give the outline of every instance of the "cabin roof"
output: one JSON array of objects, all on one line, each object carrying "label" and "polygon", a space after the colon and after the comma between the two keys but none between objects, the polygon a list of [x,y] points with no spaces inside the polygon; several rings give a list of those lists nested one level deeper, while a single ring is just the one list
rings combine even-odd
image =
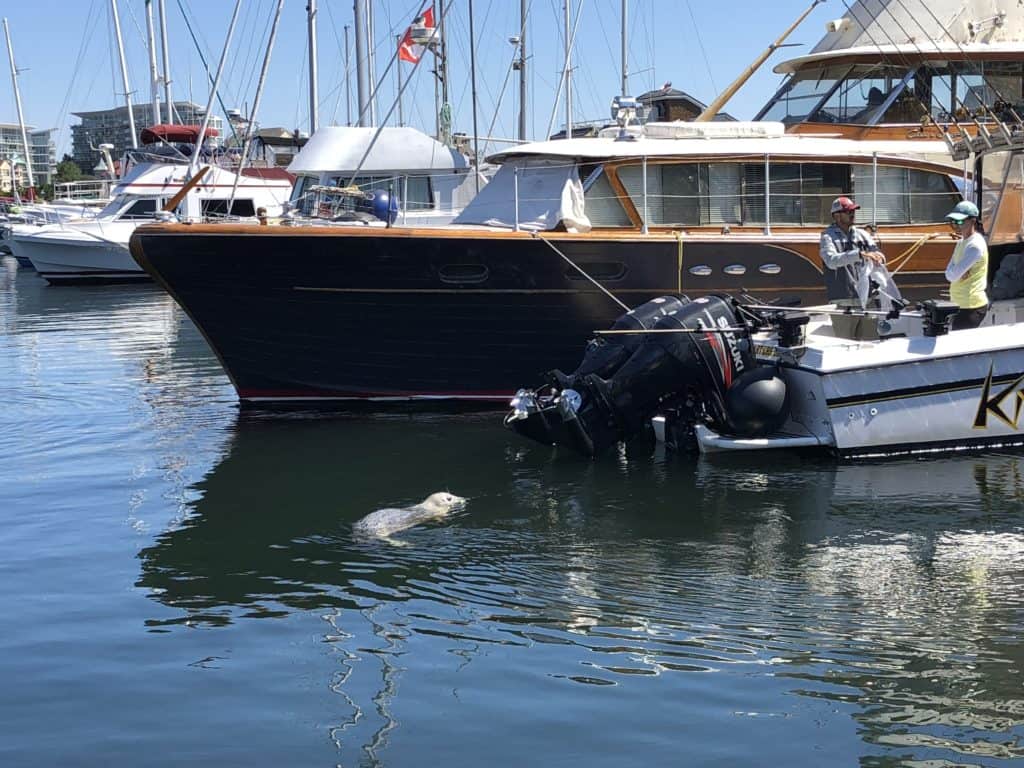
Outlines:
[{"label": "cabin roof", "polygon": [[944,60],[996,60],[1001,59],[1017,61],[1024,57],[1024,41],[988,44],[980,43],[967,44],[945,43],[937,45],[930,43],[862,45],[835,50],[818,51],[780,63],[773,71],[780,74],[790,74],[817,64],[828,64],[861,59],[879,63],[884,62],[907,69],[940,58]]},{"label": "cabin roof", "polygon": [[[361,173],[389,172],[412,170],[450,171],[467,166],[462,155],[418,130],[410,127],[385,127],[381,129],[370,127],[329,126],[317,129],[287,168],[292,174],[309,173],[350,172],[359,169]],[[374,142],[378,129],[381,135]]]},{"label": "cabin roof", "polygon": [[[868,140],[835,138],[827,135],[789,134],[767,130],[775,123],[727,123],[717,124],[667,123],[663,124],[649,124],[647,128],[664,126],[664,133],[669,136],[674,125],[685,131],[693,131],[695,126],[735,126],[735,134],[717,138],[712,127],[705,138],[696,133],[686,138],[653,138],[647,135],[627,141],[603,137],[582,138],[535,142],[509,148],[488,157],[488,162],[501,163],[517,158],[544,157],[586,162],[615,159],[699,156],[704,157],[717,155],[739,159],[769,155],[801,156],[820,159],[855,157],[869,160],[875,155],[951,165],[947,144],[940,140]],[[743,126],[751,126],[752,135],[744,137],[739,132]],[[755,134],[759,127],[762,135]]]}]

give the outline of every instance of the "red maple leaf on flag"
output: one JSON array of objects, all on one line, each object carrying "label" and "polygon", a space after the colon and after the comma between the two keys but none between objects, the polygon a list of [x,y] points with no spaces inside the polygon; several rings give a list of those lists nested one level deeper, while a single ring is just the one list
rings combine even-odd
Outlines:
[{"label": "red maple leaf on flag", "polygon": [[418,62],[426,46],[414,42],[412,34],[413,27],[420,26],[432,34],[436,26],[434,20],[433,7],[428,7],[421,15],[417,17],[406,31],[399,45],[398,55],[399,59],[412,63]]}]

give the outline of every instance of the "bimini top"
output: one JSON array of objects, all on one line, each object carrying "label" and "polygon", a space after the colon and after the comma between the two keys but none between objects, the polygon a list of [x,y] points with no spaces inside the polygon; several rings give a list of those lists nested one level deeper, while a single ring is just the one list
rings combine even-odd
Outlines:
[{"label": "bimini top", "polygon": [[[140,134],[140,138],[143,144],[152,144],[161,142],[178,143],[195,143],[202,126],[195,125],[158,124],[143,129]],[[210,138],[219,136],[219,131],[211,127],[207,127],[204,136]]]},{"label": "bimini top", "polygon": [[[360,172],[371,173],[420,170],[451,171],[468,167],[466,161],[458,151],[446,146],[418,130],[410,127],[383,127],[385,128],[331,126],[318,128],[287,168],[293,174],[305,173],[310,174],[353,172],[358,168]],[[370,148],[371,142],[379,129],[380,135]]]}]

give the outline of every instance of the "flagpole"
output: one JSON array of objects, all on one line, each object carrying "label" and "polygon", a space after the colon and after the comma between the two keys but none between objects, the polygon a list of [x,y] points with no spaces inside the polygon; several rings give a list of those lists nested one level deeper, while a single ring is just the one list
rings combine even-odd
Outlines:
[{"label": "flagpole", "polygon": [[[398,110],[397,114],[399,127],[403,126],[404,122],[401,95],[402,97],[402,78],[400,62],[396,67],[397,87],[397,96]],[[396,48],[401,46],[402,38],[401,36],[396,36]]]}]

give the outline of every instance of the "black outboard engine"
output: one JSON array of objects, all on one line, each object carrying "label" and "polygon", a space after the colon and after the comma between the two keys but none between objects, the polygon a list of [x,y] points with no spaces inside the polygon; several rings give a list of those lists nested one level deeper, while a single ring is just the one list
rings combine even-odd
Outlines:
[{"label": "black outboard engine", "polygon": [[[564,444],[586,455],[594,455],[643,431],[658,410],[670,410],[685,403],[698,403],[703,416],[721,427],[744,433],[775,428],[780,415],[771,411],[788,408],[783,381],[774,375],[774,367],[753,375],[756,363],[752,353],[747,326],[738,317],[732,301],[724,296],[706,296],[690,302],[668,297],[650,303],[621,318],[616,325],[642,324],[637,334],[625,334],[626,341],[597,340],[588,345],[588,353],[579,369],[570,375],[551,372],[547,389],[536,391],[520,390],[512,402],[513,409],[504,422],[514,431],[541,442]],[[742,380],[741,390],[751,396],[728,397],[727,392]],[[735,425],[729,412],[737,413]]]}]

